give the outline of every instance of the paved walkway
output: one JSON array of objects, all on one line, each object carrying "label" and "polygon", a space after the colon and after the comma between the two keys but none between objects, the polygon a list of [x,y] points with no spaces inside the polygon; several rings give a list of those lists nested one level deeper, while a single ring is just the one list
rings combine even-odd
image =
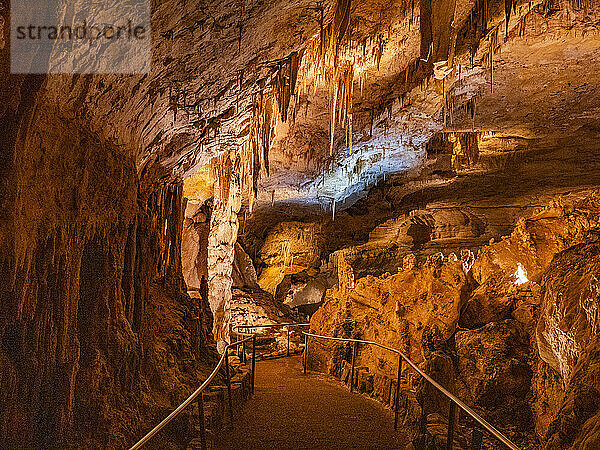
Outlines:
[{"label": "paved walkway", "polygon": [[375,401],[355,393],[350,393],[347,388],[317,373],[303,374],[300,356],[274,360],[260,361],[256,365],[255,395],[235,414],[235,430],[221,433],[217,448],[242,449],[259,449],[263,448],[298,449],[405,448],[408,441],[401,431],[393,432],[393,413]]}]

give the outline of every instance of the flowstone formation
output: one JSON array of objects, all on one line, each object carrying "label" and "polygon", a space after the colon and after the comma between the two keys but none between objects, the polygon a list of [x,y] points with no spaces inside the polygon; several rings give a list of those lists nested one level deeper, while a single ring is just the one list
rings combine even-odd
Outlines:
[{"label": "flowstone formation", "polygon": [[[359,278],[352,289],[342,275],[337,285],[327,291],[324,304],[312,317],[311,330],[319,334],[376,341],[401,350],[442,384],[523,445],[542,443],[545,448],[568,447],[593,448],[600,443],[596,432],[598,412],[596,399],[600,389],[594,374],[597,356],[595,335],[598,324],[598,233],[600,229],[600,192],[580,191],[554,200],[531,218],[520,220],[511,235],[481,248],[474,260],[467,253],[460,259],[453,254],[433,256],[422,262],[408,256],[398,273]],[[394,379],[397,361],[387,351],[369,346],[360,346],[355,365],[371,379],[371,387],[365,390],[377,397],[373,382],[382,376]],[[312,366],[343,378],[350,361],[351,347],[334,343],[319,343],[310,348]],[[413,406],[403,412],[406,422],[416,427],[420,409],[418,401],[424,388],[405,367],[402,390]],[[430,433],[443,435],[436,423],[436,417],[447,417],[447,404],[429,399],[425,404],[431,427]]]},{"label": "flowstone formation", "polygon": [[141,176],[130,156],[75,124],[54,119],[54,107],[41,77],[32,87],[32,79],[22,80],[23,97],[13,99],[20,108],[2,121],[2,214],[0,262],[4,279],[0,292],[0,377],[3,387],[0,397],[0,447],[49,447],[73,444],[105,447],[128,446],[204,377],[214,353],[210,330],[205,327],[210,311],[185,295],[180,252],[184,208],[182,182],[163,178],[162,168],[154,166]]}]

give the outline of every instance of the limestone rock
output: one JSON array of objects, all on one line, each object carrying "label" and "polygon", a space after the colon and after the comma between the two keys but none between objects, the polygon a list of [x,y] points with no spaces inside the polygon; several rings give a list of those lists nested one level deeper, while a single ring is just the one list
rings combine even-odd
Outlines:
[{"label": "limestone rock", "polygon": [[582,448],[593,448],[600,444],[600,437],[597,431],[599,425],[600,385],[600,347],[597,340],[598,328],[600,324],[597,275],[600,269],[600,244],[594,243],[577,245],[557,255],[553,260],[543,280],[545,290],[536,332],[538,353],[541,360],[537,368],[536,389],[537,432],[547,440],[547,448],[565,447]]},{"label": "limestone rock", "polygon": [[340,291],[342,295],[347,295],[355,286],[355,282],[353,269],[342,254],[338,258],[338,283]]},{"label": "limestone rock", "polygon": [[[422,344],[423,336],[426,330],[435,330],[445,342],[452,336],[457,326],[460,312],[468,294],[468,281],[459,261],[447,261],[438,267],[428,265],[415,270],[379,277],[367,276],[357,280],[354,289],[349,289],[346,295],[337,286],[327,291],[324,304],[313,316],[311,322],[311,330],[322,334],[345,337],[357,337],[368,340],[374,340],[383,344],[406,350],[415,361],[420,362],[424,360]],[[389,354],[377,348],[369,348],[359,355],[359,362],[370,367],[379,367],[383,374],[391,374],[395,363],[390,362]],[[337,373],[340,362],[323,352],[322,356],[331,370]]]},{"label": "limestone rock", "polygon": [[473,274],[477,283],[482,284],[493,274],[516,278],[516,272],[520,263],[525,270],[529,280],[539,282],[544,271],[548,266],[554,255],[563,250],[593,237],[589,232],[597,226],[600,219],[598,204],[599,200],[597,191],[585,191],[580,193],[564,196],[557,199],[548,207],[529,219],[521,219],[510,236],[499,242],[490,245],[482,249],[473,267]]},{"label": "limestone rock", "polygon": [[[209,301],[214,317],[214,335],[220,352],[229,341],[229,317],[233,280],[232,276],[235,257],[235,247],[239,225],[238,214],[241,204],[241,184],[238,171],[229,180],[217,180],[214,186],[215,194],[209,229],[207,257],[207,265],[209,289]],[[221,182],[228,183],[226,188],[221,186]],[[219,194],[222,192],[227,192],[226,196]],[[235,161],[239,167],[239,159]]]},{"label": "limestone rock", "polygon": [[246,287],[251,288],[258,288],[257,276],[252,261],[238,242],[235,243],[235,252],[234,256],[232,277],[233,281],[233,287],[242,288]]},{"label": "limestone rock", "polygon": [[415,269],[417,265],[417,260],[415,255],[411,253],[411,254],[406,255],[403,259],[403,264],[402,266],[403,270],[408,271]]},{"label": "limestone rock", "polygon": [[[292,323],[296,322],[296,318],[289,307],[275,300],[271,294],[258,288],[244,288],[232,288],[232,297],[227,322],[222,325],[233,331],[235,337],[235,327],[242,325],[268,325],[280,323]],[[284,328],[268,329],[270,328],[259,328],[254,330],[258,336],[273,338],[274,346],[273,350],[281,350],[286,348],[287,342],[287,336]],[[292,351],[297,347],[297,343],[293,343]]]},{"label": "limestone rock", "polygon": [[523,308],[523,303],[533,304],[540,301],[533,298],[534,296],[529,288],[529,284],[517,286],[512,278],[508,278],[500,274],[494,274],[487,279],[485,283],[475,289],[472,293],[461,314],[460,323],[462,327],[469,328],[477,328],[489,323],[501,321],[512,317],[513,311],[517,308],[517,304]]},{"label": "limestone rock", "polygon": [[200,288],[202,278],[208,279],[208,240],[211,208],[211,204],[205,203],[200,205],[188,202],[186,208],[186,217],[184,221],[182,241],[182,263],[184,278],[189,289],[196,289]]},{"label": "limestone rock", "polygon": [[288,306],[292,307],[304,305],[320,303],[323,299],[327,290],[336,283],[337,279],[330,271],[324,273],[320,273],[314,276],[299,277],[302,273],[290,276],[291,295],[286,296],[285,302]]},{"label": "limestone rock", "polygon": [[270,231],[259,253],[259,257],[266,267],[260,272],[259,283],[261,287],[274,295],[279,284],[285,276],[301,272],[308,269],[318,267],[320,262],[321,248],[321,237],[319,227],[317,223],[283,222]]},{"label": "limestone rock", "polygon": [[452,240],[460,240],[464,242],[481,236],[485,230],[485,225],[479,217],[469,211],[463,211],[457,208],[443,209],[412,210],[409,217],[401,217],[389,220],[372,231],[369,236],[370,240],[380,240],[393,241],[413,249],[418,249],[427,242],[444,241],[448,246]]},{"label": "limestone rock", "polygon": [[[280,206],[288,216],[279,222],[303,223],[299,228],[325,225],[329,233],[316,244],[290,234],[278,242],[259,218],[260,241],[269,240],[262,255],[261,286],[273,294],[284,276],[319,267],[322,257],[346,247],[356,247],[356,287],[344,298],[334,289],[314,325],[340,335],[361,335],[407,349],[419,363],[451,338],[468,291],[463,268],[451,262],[395,273],[402,258],[413,246],[430,253],[476,247],[512,227],[514,217],[537,206],[549,194],[571,191],[585,199],[572,205],[557,204],[533,219],[521,223],[511,238],[484,249],[473,272],[483,285],[495,273],[512,276],[521,263],[530,279],[539,283],[554,254],[591,239],[587,232],[598,225],[597,195],[575,192],[582,187],[600,183],[597,163],[599,61],[596,29],[600,17],[597,1],[533,2],[531,9],[516,3],[511,21],[510,1],[456,1],[456,8],[445,8],[447,2],[364,2],[352,9],[350,30],[333,26],[332,52],[322,62],[321,32],[314,0],[276,0],[265,2],[177,1],[152,2],[153,58],[149,74],[67,74],[58,77],[9,74],[8,1],[0,1],[0,447],[127,447],[206,376],[205,369],[215,361],[196,300],[189,300],[182,272],[181,237],[184,222],[182,177],[197,175],[214,158],[237,155],[228,159],[228,174],[203,185],[213,196],[218,191],[211,215],[206,259],[210,303],[215,313],[215,331],[221,345],[227,340],[239,212],[256,204],[275,204],[275,191],[291,201]],[[552,445],[595,446],[595,388],[597,377],[593,339],[579,326],[593,324],[592,302],[582,297],[584,313],[557,300],[556,311],[545,305],[540,344],[545,383],[558,389],[559,383],[545,369],[570,378],[571,393],[555,422],[555,412],[549,404]],[[189,264],[184,268],[191,287],[203,283],[203,236],[186,221],[193,242],[184,245]],[[471,130],[452,142],[452,154],[426,156],[425,142],[449,121],[453,129]],[[394,243],[367,243],[372,228],[413,210],[427,211],[401,225]],[[333,219],[306,225],[306,217],[318,215],[310,207],[295,216],[289,210],[316,198],[334,206],[348,199],[348,207]],[[360,352],[368,366],[393,375],[394,367],[383,354]],[[335,61],[328,71],[346,78],[313,83],[319,67]],[[76,2],[56,2],[62,8],[58,17],[80,17]],[[566,323],[574,319],[575,342],[563,343],[562,312]],[[527,302],[515,304],[512,314],[531,326]],[[343,86],[340,111],[331,111],[331,87]],[[334,1],[318,3],[325,18],[340,18]],[[494,65],[493,41],[502,47],[502,64]],[[334,356],[334,365],[349,358],[343,345]],[[362,277],[374,260],[378,277]],[[90,46],[89,52],[100,57],[106,46]],[[333,117],[344,116],[343,126],[330,127]],[[92,20],[105,13],[91,4]]]},{"label": "limestone rock", "polygon": [[523,430],[530,429],[532,421],[532,410],[526,402],[531,383],[532,371],[528,363],[529,351],[529,337],[515,320],[509,319],[503,321],[490,323],[476,330],[458,331],[455,336],[456,352],[460,377],[460,383],[464,383],[464,388],[459,391],[468,402],[489,409],[496,424],[515,425]]},{"label": "limestone rock", "polygon": [[230,315],[230,326],[246,325],[259,324],[264,325],[284,322],[288,321],[292,322],[294,321],[289,308],[275,301],[271,294],[258,288],[256,289],[246,288],[242,289],[238,288],[233,288]]},{"label": "limestone rock", "polygon": [[600,330],[600,305],[598,295],[600,291],[600,283],[598,276],[600,269],[600,244],[580,244],[556,256],[545,275],[544,284],[545,290],[536,335],[541,358],[558,372],[564,380],[569,380],[574,367],[583,349],[587,347]]}]

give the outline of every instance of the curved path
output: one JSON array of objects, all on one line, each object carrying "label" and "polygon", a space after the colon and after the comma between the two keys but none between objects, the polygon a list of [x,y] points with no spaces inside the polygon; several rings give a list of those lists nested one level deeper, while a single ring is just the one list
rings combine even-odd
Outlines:
[{"label": "curved path", "polygon": [[408,439],[401,431],[393,431],[393,414],[378,403],[359,394],[353,393],[340,384],[330,381],[322,375],[314,373],[306,375],[302,373],[301,357],[296,357],[259,361],[256,367],[255,394],[235,415],[235,430],[221,433],[215,447],[225,449],[260,449],[264,448],[295,449],[407,448]]}]

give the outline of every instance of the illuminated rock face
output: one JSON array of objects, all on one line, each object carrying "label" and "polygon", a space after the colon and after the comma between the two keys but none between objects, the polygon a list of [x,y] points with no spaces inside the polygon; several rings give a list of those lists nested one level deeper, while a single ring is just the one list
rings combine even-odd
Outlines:
[{"label": "illuminated rock face", "polygon": [[202,278],[207,283],[208,275],[208,239],[210,227],[210,219],[212,211],[212,206],[208,202],[199,205],[187,204],[186,211],[186,217],[183,224],[182,247],[182,265],[184,278],[188,289],[198,289],[203,285]]},{"label": "illuminated rock face", "polygon": [[[343,270],[345,282],[327,291],[324,305],[312,317],[311,328],[318,333],[346,337],[355,337],[382,342],[394,347],[404,349],[416,362],[422,362],[425,358],[421,344],[424,334],[439,334],[445,341],[453,335],[457,325],[461,308],[466,300],[469,292],[467,276],[463,270],[460,261],[442,261],[432,259],[421,267],[408,268],[393,275],[385,274],[380,277],[367,276],[353,282],[348,269]],[[392,374],[395,363],[391,364],[384,350],[367,349],[361,355],[360,363],[376,367],[379,358],[386,363],[385,369]],[[340,360],[332,359],[323,352],[327,369],[336,372],[341,369]]]},{"label": "illuminated rock face", "polygon": [[[461,262],[454,254],[445,259],[435,254],[422,263],[414,256],[407,256],[397,274],[358,278],[352,289],[346,258],[338,260],[339,284],[327,291],[324,304],[313,316],[310,329],[321,334],[377,341],[402,350],[470,404],[483,408],[487,417],[522,443],[535,442],[535,435],[550,448],[597,444],[599,437],[594,430],[597,425],[598,407],[595,401],[600,390],[596,377],[598,312],[597,279],[600,250],[596,241],[600,223],[600,199],[598,191],[583,191],[557,198],[530,219],[520,221],[511,235],[481,248],[476,259],[465,253]],[[350,353],[344,345],[330,344],[311,349],[312,365],[337,376],[349,362]],[[356,365],[367,367],[371,376],[394,376],[394,362],[390,355],[378,349],[362,346]],[[427,401],[428,413],[446,414],[443,403]],[[524,280],[526,272],[535,280]]]},{"label": "illuminated rock face", "polygon": [[235,245],[239,226],[237,214],[240,208],[241,196],[239,179],[235,178],[225,191],[217,184],[215,200],[211,217],[208,244],[208,269],[209,302],[215,318],[215,324],[214,335],[220,350],[229,342],[229,318],[231,298],[231,290],[233,283],[232,273],[235,256]]},{"label": "illuminated rock face", "polygon": [[532,369],[529,364],[529,336],[523,327],[516,319],[510,319],[494,321],[474,330],[460,330],[454,336],[458,368],[458,380],[453,382],[461,396],[470,404],[485,408],[488,413],[488,419],[498,426],[516,427],[520,432],[531,432],[533,425],[533,414],[527,400],[531,385]]},{"label": "illuminated rock face", "polygon": [[266,265],[261,272],[259,279],[259,283],[262,288],[275,295],[278,287],[286,275],[293,275],[308,270],[318,269],[321,257],[322,237],[320,228],[318,223],[283,222],[269,232],[258,255],[262,264]]},{"label": "illuminated rock face", "polygon": [[165,173],[159,166],[149,167],[144,176],[137,173],[134,160],[120,149],[95,137],[78,119],[58,120],[41,84],[30,86],[32,79],[23,82],[23,97],[13,100],[21,108],[0,120],[1,163],[0,196],[3,207],[0,230],[0,265],[3,279],[0,289],[0,381],[0,447],[50,447],[70,444],[94,447],[127,447],[146,431],[164,411],[183,399],[204,373],[214,346],[211,335],[200,318],[211,313],[185,294],[180,253],[184,204],[181,181],[164,177]]},{"label": "illuminated rock face", "polygon": [[254,268],[252,260],[246,253],[239,243],[236,243],[235,248],[234,260],[232,276],[233,280],[233,286],[240,288],[248,287],[251,288],[257,288],[259,287],[255,268]]},{"label": "illuminated rock face", "polygon": [[545,289],[535,336],[540,357],[538,379],[536,385],[536,410],[540,416],[537,432],[546,436],[548,448],[572,446],[578,448],[599,443],[600,436],[596,432],[599,414],[600,384],[598,380],[598,367],[599,359],[597,334],[599,325],[598,274],[600,266],[600,249],[597,242],[590,244],[581,244],[563,251],[554,258],[542,281]]}]

